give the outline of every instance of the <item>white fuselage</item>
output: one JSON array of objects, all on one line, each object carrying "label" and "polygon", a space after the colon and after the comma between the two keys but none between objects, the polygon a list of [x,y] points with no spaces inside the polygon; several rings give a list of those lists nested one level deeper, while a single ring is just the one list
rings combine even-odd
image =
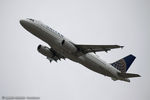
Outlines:
[{"label": "white fuselage", "polygon": [[64,57],[76,62],[77,62],[85,66],[89,69],[101,74],[105,75],[117,80],[117,79],[124,80],[120,77],[119,77],[117,73],[120,72],[120,71],[113,67],[109,64],[92,54],[90,53],[84,54],[80,56],[78,56],[71,52],[67,49],[62,46],[61,43],[64,40],[72,45],[73,45],[73,42],[72,42],[64,37],[64,36],[57,32],[52,29],[46,25],[36,20],[33,21],[28,19],[24,19],[26,20],[20,20],[20,22],[23,27],[34,35],[36,36],[50,45],[55,51],[64,56]]}]

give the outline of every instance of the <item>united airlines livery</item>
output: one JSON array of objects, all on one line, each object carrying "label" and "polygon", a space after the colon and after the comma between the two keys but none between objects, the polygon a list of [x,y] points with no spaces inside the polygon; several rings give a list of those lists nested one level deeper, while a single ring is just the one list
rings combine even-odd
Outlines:
[{"label": "united airlines livery", "polygon": [[101,74],[105,76],[111,77],[113,81],[120,80],[130,82],[129,78],[138,77],[140,77],[140,75],[131,73],[127,73],[127,71],[135,59],[136,58],[135,56],[131,54],[115,62],[110,64],[97,57],[93,54],[90,52],[94,52],[104,51],[106,52],[112,49],[119,48],[123,48],[123,46],[115,45],[88,45],[76,44],[66,38],[58,32],[49,27],[41,22],[37,20],[28,18],[26,19],[20,20],[20,24],[28,31],[48,44],[51,48],[41,45],[38,46],[37,49],[40,53],[47,57],[47,58],[50,62],[55,61],[57,62],[57,60],[63,59],[67,58],[73,61],[81,64],[89,69],[93,71]]}]

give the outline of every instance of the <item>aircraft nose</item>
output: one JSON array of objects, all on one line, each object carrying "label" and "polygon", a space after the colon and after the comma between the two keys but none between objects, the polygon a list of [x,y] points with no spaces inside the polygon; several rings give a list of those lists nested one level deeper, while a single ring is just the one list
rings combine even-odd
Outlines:
[{"label": "aircraft nose", "polygon": [[21,25],[24,26],[26,22],[25,20],[21,19],[20,22]]},{"label": "aircraft nose", "polygon": [[23,27],[26,29],[27,29],[32,25],[29,21],[25,19],[21,19],[20,22],[20,23],[22,26]]}]

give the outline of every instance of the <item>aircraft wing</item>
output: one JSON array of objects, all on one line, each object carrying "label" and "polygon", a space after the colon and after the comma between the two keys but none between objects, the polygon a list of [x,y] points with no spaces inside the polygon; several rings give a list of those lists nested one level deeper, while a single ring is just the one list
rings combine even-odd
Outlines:
[{"label": "aircraft wing", "polygon": [[88,53],[92,52],[96,53],[94,52],[105,51],[106,52],[111,50],[112,49],[119,48],[123,48],[123,46],[115,45],[76,45],[77,48],[84,53]]}]

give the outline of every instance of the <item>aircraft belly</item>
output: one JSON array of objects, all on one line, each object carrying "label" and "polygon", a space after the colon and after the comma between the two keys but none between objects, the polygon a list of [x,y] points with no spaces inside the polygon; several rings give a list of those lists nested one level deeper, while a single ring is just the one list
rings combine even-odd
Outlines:
[{"label": "aircraft belly", "polygon": [[78,62],[85,66],[89,69],[101,74],[105,75],[106,76],[114,77],[114,76],[110,71],[106,69],[107,65],[106,67],[105,63],[98,59],[89,54],[85,54],[87,55],[84,55],[78,58],[81,59],[79,61],[81,62]]}]

